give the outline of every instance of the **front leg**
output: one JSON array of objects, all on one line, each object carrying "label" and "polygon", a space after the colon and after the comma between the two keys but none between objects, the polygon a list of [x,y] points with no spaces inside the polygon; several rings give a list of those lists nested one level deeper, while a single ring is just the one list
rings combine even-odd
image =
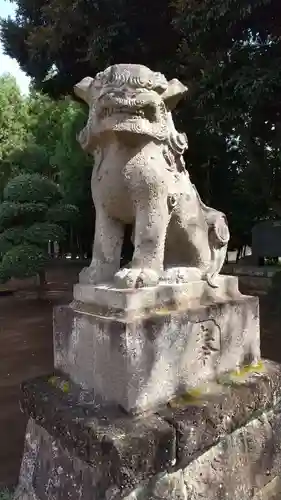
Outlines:
[{"label": "front leg", "polygon": [[80,283],[87,284],[93,284],[112,283],[115,273],[120,269],[120,264],[121,252],[124,234],[124,227],[120,222],[109,217],[102,207],[97,207],[96,212],[95,236],[94,240],[92,261],[89,267],[82,270],[79,276]]},{"label": "front leg", "polygon": [[137,202],[135,226],[134,252],[130,268],[122,268],[115,276],[115,282],[118,287],[135,288],[146,286],[154,286],[158,284],[161,275],[163,271],[165,242],[167,229],[170,217],[167,199],[164,193],[159,193],[159,196]]}]

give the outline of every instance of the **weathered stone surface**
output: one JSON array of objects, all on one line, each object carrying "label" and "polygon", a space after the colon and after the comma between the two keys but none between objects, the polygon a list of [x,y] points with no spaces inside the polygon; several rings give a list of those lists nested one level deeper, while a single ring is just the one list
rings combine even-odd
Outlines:
[{"label": "weathered stone surface", "polygon": [[205,499],[216,500],[224,500],[228,498],[232,500],[246,500],[250,499],[273,478],[281,473],[281,448],[280,444],[281,418],[280,413],[270,411],[251,421],[246,425],[220,441],[217,445],[191,463],[184,471],[184,479],[187,490],[187,497],[193,500]]},{"label": "weathered stone surface", "polygon": [[281,457],[280,434],[281,414],[271,411],[263,413],[258,419],[252,420],[245,426],[237,430],[225,438],[221,439],[219,443],[193,461],[185,468],[169,473],[159,475],[142,488],[131,493],[125,500],[141,500],[145,499],[156,500],[227,500],[278,500],[276,496],[278,485],[274,480],[281,473]]},{"label": "weathered stone surface", "polygon": [[43,377],[27,383],[23,384],[23,394],[22,407],[30,417],[46,430],[53,439],[59,442],[62,447],[90,466],[94,467],[96,476],[101,476],[98,488],[106,490],[113,485],[124,490],[131,488],[142,481],[171,466],[175,460],[175,430],[163,418],[153,414],[140,417],[129,417],[116,407],[100,407],[79,397],[79,391],[68,381],[58,376],[47,379]]},{"label": "weathered stone surface", "polygon": [[177,462],[179,466],[184,467],[205,450],[214,445],[222,438],[228,434],[245,425],[251,419],[276,406],[281,400],[281,370],[280,365],[269,361],[264,361],[260,373],[246,373],[234,379],[221,378],[223,383],[207,385],[204,392],[198,393],[197,397],[190,401],[188,405],[179,402],[178,407],[170,408],[164,407],[157,413],[170,423],[177,431]]},{"label": "weathered stone surface", "polygon": [[56,308],[54,315],[54,335],[55,367],[69,375],[74,382],[89,390],[94,389],[95,393],[105,401],[118,403],[127,411],[141,411],[169,401],[175,394],[183,392],[207,380],[215,378],[219,374],[250,362],[257,363],[260,357],[258,299],[241,295],[233,300],[219,300],[208,305],[200,304],[175,310],[167,308],[156,310],[147,314],[134,314],[128,317],[93,310],[85,308],[75,309],[77,305]]},{"label": "weathered stone surface", "polygon": [[280,500],[281,496],[281,477],[277,476],[271,481],[254,496],[253,500]]},{"label": "weathered stone surface", "polygon": [[187,500],[186,485],[185,487],[184,476],[182,469],[168,474],[163,474],[162,476],[158,476],[155,481],[151,482],[147,489],[150,494],[150,498],[153,500],[163,499],[168,500]]},{"label": "weathered stone surface", "polygon": [[238,287],[238,277],[234,276],[219,276],[217,279],[217,288],[211,288],[206,281],[201,280],[187,283],[176,283],[170,284],[162,283],[155,287],[149,287],[133,289],[118,289],[108,285],[102,285],[96,286],[78,283],[74,286],[73,295],[75,300],[84,304],[92,304],[105,314],[110,315],[115,314],[127,319],[131,315],[147,314],[161,308],[166,307],[174,311],[181,310],[194,306],[198,306],[198,302],[203,305],[209,303],[234,299],[241,297]]},{"label": "weathered stone surface", "polygon": [[238,263],[230,263],[225,265],[223,270],[226,275],[230,274],[238,277],[243,276],[247,277],[250,279],[251,277],[256,278],[265,278],[272,279],[276,273],[280,271],[280,268],[277,266],[264,266],[260,267],[252,265],[246,266],[240,265],[238,261]]},{"label": "weathered stone surface", "polygon": [[[225,215],[203,203],[195,187],[191,182],[184,163],[183,154],[188,146],[186,135],[176,131],[171,112],[188,89],[176,79],[169,81],[161,73],[152,71],[143,65],[129,64],[116,64],[97,74],[95,78],[86,77],[75,86],[73,91],[89,105],[89,119],[78,138],[82,148],[95,157],[91,186],[96,213],[95,236],[91,266],[80,273],[80,283],[114,283],[121,288],[136,288],[156,285],[162,280],[173,283],[204,279],[214,286],[224,261],[230,236]],[[120,257],[126,223],[133,225],[134,252],[131,264],[120,270]]]},{"label": "weathered stone surface", "polygon": [[[220,384],[219,389],[197,399],[197,407],[191,401],[182,411],[178,409],[163,411],[156,415],[148,415],[140,417],[126,416],[117,408],[98,409],[91,403],[81,403],[80,390],[61,376],[53,377],[48,381],[43,377],[24,385],[23,409],[30,414],[19,486],[14,500],[109,500],[276,500],[277,487],[276,480],[281,474],[281,386],[280,382],[281,370],[279,366],[270,362],[264,362],[264,371],[259,374],[250,374],[229,385],[229,380]],[[190,427],[196,408],[198,409],[197,418]],[[180,435],[174,448],[174,433]],[[195,447],[193,439],[198,443]]]},{"label": "weathered stone surface", "polygon": [[108,468],[100,468],[96,471],[85,462],[79,459],[74,453],[70,454],[66,449],[62,447],[59,441],[50,434],[41,426],[37,425],[33,419],[30,419],[28,424],[25,445],[25,451],[22,462],[19,486],[15,496],[15,500],[48,500],[52,499],[57,500],[63,500],[67,499],[76,500],[93,500],[106,498],[106,491],[112,490],[112,480],[111,476],[107,477]]}]

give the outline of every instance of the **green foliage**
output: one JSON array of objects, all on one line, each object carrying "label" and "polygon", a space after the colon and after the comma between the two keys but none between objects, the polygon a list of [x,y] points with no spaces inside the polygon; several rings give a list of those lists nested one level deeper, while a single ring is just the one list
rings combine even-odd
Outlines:
[{"label": "green foliage", "polygon": [[1,490],[0,493],[0,500],[12,500],[13,498],[13,494],[7,489],[3,490]]},{"label": "green foliage", "polygon": [[[63,188],[65,201],[71,205],[75,205],[79,208],[79,212],[72,227],[73,235],[77,242],[77,248],[76,253],[83,254],[91,250],[94,231],[94,215],[91,191],[90,187],[93,164],[93,158],[86,155],[82,150],[76,139],[76,134],[84,125],[87,119],[85,111],[78,105],[73,103],[69,108],[60,136],[60,140],[57,141],[55,150],[51,162],[53,166],[58,172],[58,181]],[[54,210],[50,216],[56,220],[61,217],[61,210]],[[71,216],[72,209],[70,205],[69,209]]]},{"label": "green foliage", "polygon": [[251,227],[260,218],[274,218],[280,210],[281,191],[280,186],[281,169],[280,142],[281,121],[280,106],[281,89],[280,66],[281,33],[276,20],[280,18],[280,2],[273,0],[261,0],[257,2],[246,0],[216,0],[192,1],[175,0],[174,4],[177,14],[174,19],[174,25],[182,36],[177,56],[179,64],[178,75],[187,80],[190,90],[189,99],[181,115],[183,125],[189,137],[189,169],[199,180],[199,189],[203,196],[227,213],[234,239],[249,240]]},{"label": "green foliage", "polygon": [[0,76],[0,161],[5,160],[9,154],[11,149],[22,149],[27,133],[25,125],[28,119],[28,111],[27,107],[24,103],[15,79],[9,75]]},{"label": "green foliage", "polygon": [[[89,209],[91,205],[90,181],[93,165],[93,161],[92,157],[85,155],[76,139],[77,132],[82,129],[87,119],[86,113],[77,104],[73,103],[68,109],[64,116],[65,120],[51,160],[52,165],[58,172],[58,179],[63,188],[66,199],[70,202],[80,207],[86,204]],[[85,212],[83,210],[83,217]]]},{"label": "green foliage", "polygon": [[63,228],[59,225],[47,222],[37,223],[32,225],[24,231],[23,235],[23,239],[31,243],[38,244],[39,241],[41,245],[42,244],[46,244],[50,241],[60,241],[65,240],[66,234]]},{"label": "green foliage", "polygon": [[[65,251],[70,251],[70,245],[75,253],[84,253],[86,249],[90,249],[93,230],[88,223],[92,208],[92,202],[90,188],[90,180],[92,169],[92,160],[84,154],[76,139],[76,134],[83,126],[86,120],[86,114],[77,103],[68,98],[54,102],[50,97],[41,94],[32,90],[28,97],[21,96],[12,78],[4,78],[2,84],[0,79],[0,102],[3,101],[2,109],[5,113],[5,123],[1,124],[0,135],[6,131],[10,142],[0,144],[0,203],[5,196],[5,204],[1,206],[0,223],[0,229],[8,228],[10,224],[22,224],[31,223],[33,219],[43,221],[45,212],[51,207],[49,202],[52,198],[52,209],[49,213],[50,221],[63,223],[66,227]],[[1,148],[2,144],[7,145],[1,162]],[[22,141],[13,131],[13,126],[15,131],[21,130],[22,134]],[[13,103],[15,103],[17,113],[13,115]],[[4,192],[5,185],[9,182],[9,186]],[[13,117],[9,124],[8,115]],[[16,181],[8,182],[16,177]]]},{"label": "green foliage", "polygon": [[38,222],[26,228],[24,226],[12,227],[9,228],[0,233],[0,257],[3,257],[5,253],[14,247],[21,244],[22,241],[33,244],[42,246],[43,245],[47,245],[49,241],[63,241],[66,237],[66,233],[64,229],[57,224],[52,223],[48,222]]},{"label": "green foliage", "polygon": [[60,223],[65,222],[69,222],[74,221],[79,217],[79,213],[76,206],[70,204],[58,203],[48,209],[47,216],[46,216],[49,221]]},{"label": "green foliage", "polygon": [[25,222],[32,222],[35,218],[40,220],[44,219],[44,215],[48,208],[46,204],[40,203],[21,203],[4,201],[0,206],[0,229],[8,228],[11,224],[15,224],[20,225]]},{"label": "green foliage", "polygon": [[12,278],[20,278],[33,276],[42,270],[43,270],[47,262],[47,255],[42,248],[34,244],[23,243],[14,247],[6,252],[3,257],[0,266],[0,281],[4,282]]},{"label": "green foliage", "polygon": [[[72,2],[65,0],[17,0],[17,19],[2,21],[2,39],[6,53],[18,60],[22,68],[32,76],[35,87],[55,97],[71,93],[73,85],[86,75],[93,75],[109,64],[125,61],[145,64],[156,70],[162,71],[169,77],[176,76],[189,86],[189,95],[176,114],[177,126],[186,132],[189,138],[189,149],[186,159],[191,176],[204,200],[226,212],[230,223],[230,228],[236,239],[247,238],[253,225],[258,218],[276,217],[281,211],[281,55],[280,0],[178,0],[143,0],[141,9],[138,0],[79,0]],[[85,112],[68,98],[59,100],[55,103],[47,96],[33,90],[28,100],[20,104],[19,123],[14,113],[11,121],[6,111],[5,127],[13,133],[5,135],[5,151],[13,151],[13,155],[5,153],[0,174],[0,189],[10,176],[21,172],[42,173],[59,184],[67,203],[77,205],[80,214],[71,226],[71,233],[81,248],[90,247],[93,229],[88,226],[92,206],[90,189],[91,161],[81,150],[74,137],[86,119]],[[19,136],[18,145],[26,135],[25,148],[15,148],[15,141],[6,138]],[[48,213],[52,220],[57,221],[56,208]],[[8,93],[3,89],[4,103]]]},{"label": "green foliage", "polygon": [[[41,94],[37,92],[31,92],[28,101],[28,106],[30,117],[29,131],[32,138],[29,148],[31,148],[31,156],[33,156],[33,149],[35,144],[37,149],[37,155],[42,165],[45,169],[44,173],[41,168],[36,171],[41,174],[45,173],[54,179],[57,173],[57,169],[51,160],[56,150],[58,142],[61,141],[64,131],[68,126],[69,121],[72,122],[79,110],[78,106],[74,104],[70,98],[65,98],[55,101],[46,95]],[[49,165],[45,164],[44,156],[47,156]],[[76,137],[74,136],[74,144],[76,144]]]},{"label": "green foliage", "polygon": [[0,215],[0,229],[3,229],[9,226],[12,222],[13,221],[18,218],[20,210],[20,205],[16,203],[4,202],[1,204]]},{"label": "green foliage", "polygon": [[47,204],[53,203],[61,198],[61,194],[57,185],[51,180],[43,177],[38,174],[22,174],[10,180],[4,190],[4,199],[11,202],[22,203],[28,202],[31,203],[43,202]]},{"label": "green foliage", "polygon": [[35,3],[31,0],[17,0],[17,20],[2,21],[2,39],[7,55],[13,55],[19,61],[22,69],[33,77],[38,88],[43,88],[56,96],[71,91],[74,84],[87,74],[92,75],[105,66],[122,61],[129,61],[147,64],[159,69],[168,67],[168,62],[173,60],[176,53],[178,36],[171,23],[173,10],[169,0],[142,0],[142,11],[138,0],[96,0],[92,1],[80,0],[73,2],[66,0],[45,0]]},{"label": "green foliage", "polygon": [[4,186],[12,172],[12,167],[9,159],[11,151],[22,151],[28,134],[27,130],[28,122],[28,110],[25,102],[21,95],[15,79],[11,76],[5,75],[0,77],[0,198]]},{"label": "green foliage", "polygon": [[[32,174],[36,172],[51,178],[54,173],[50,164],[50,156],[47,149],[44,145],[38,144],[34,141],[34,137],[30,136],[23,150],[19,151],[18,150],[12,151],[9,158],[9,162],[12,167],[13,172],[17,174],[21,172],[30,173]],[[31,131],[30,127],[28,131]]]},{"label": "green foliage", "polygon": [[[41,177],[37,174],[22,174],[9,181],[4,190],[4,200],[0,207],[0,280],[5,281],[13,277],[21,278],[34,275],[44,270],[48,256],[47,251],[49,241],[63,241],[66,237],[66,231],[61,222],[70,221],[76,212],[76,207],[64,204],[59,187],[51,180]],[[57,216],[57,223],[51,220],[50,214],[60,212],[60,217]]]},{"label": "green foliage", "polygon": [[0,258],[3,258],[4,254],[14,247],[15,246],[20,244],[22,239],[23,234],[25,229],[22,225],[17,227],[11,227],[5,230],[1,233],[0,234]]}]

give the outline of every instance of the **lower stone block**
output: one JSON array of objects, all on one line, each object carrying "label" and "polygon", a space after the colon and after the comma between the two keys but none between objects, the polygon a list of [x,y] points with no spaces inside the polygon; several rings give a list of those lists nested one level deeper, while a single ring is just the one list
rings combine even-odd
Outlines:
[{"label": "lower stone block", "polygon": [[280,476],[277,476],[272,480],[263,488],[256,494],[253,500],[280,500],[281,496],[281,480]]},{"label": "lower stone block", "polygon": [[269,479],[281,473],[281,445],[279,437],[281,429],[281,415],[272,410],[264,413],[222,440],[218,444],[189,465],[183,472],[187,493],[187,498],[198,499],[206,498],[239,500],[252,498],[255,493],[266,485]]},{"label": "lower stone block", "polygon": [[[219,289],[214,292],[204,281],[181,285],[166,286],[130,291],[91,287],[83,298],[93,298],[97,303],[74,302],[71,306],[58,307],[54,313],[54,329],[55,367],[70,376],[72,380],[86,389],[91,390],[104,401],[119,404],[127,411],[141,411],[154,408],[175,396],[216,377],[220,374],[246,364],[256,363],[260,360],[259,309],[258,298],[240,295],[237,288],[237,278],[221,275]],[[106,297],[112,306],[105,307]]]},{"label": "lower stone block", "polygon": [[75,500],[198,500],[276,500],[277,489],[280,485],[276,480],[281,474],[281,368],[276,364],[265,362],[260,373],[248,373],[236,380],[224,380],[197,398],[191,398],[182,407],[182,400],[174,401],[172,406],[164,406],[154,415],[133,416],[125,415],[116,407],[98,408],[92,403],[85,403],[79,388],[59,375],[48,378],[42,378],[24,384],[22,405],[29,418],[19,484],[14,500],[63,500],[67,498]]}]

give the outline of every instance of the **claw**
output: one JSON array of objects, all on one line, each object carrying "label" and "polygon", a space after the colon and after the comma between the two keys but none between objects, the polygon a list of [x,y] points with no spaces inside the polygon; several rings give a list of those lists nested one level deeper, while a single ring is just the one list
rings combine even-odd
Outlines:
[{"label": "claw", "polygon": [[153,270],[146,268],[123,268],[115,274],[115,278],[114,279],[116,287],[121,288],[140,288],[150,286],[156,286],[159,281],[159,276],[157,272]]}]

